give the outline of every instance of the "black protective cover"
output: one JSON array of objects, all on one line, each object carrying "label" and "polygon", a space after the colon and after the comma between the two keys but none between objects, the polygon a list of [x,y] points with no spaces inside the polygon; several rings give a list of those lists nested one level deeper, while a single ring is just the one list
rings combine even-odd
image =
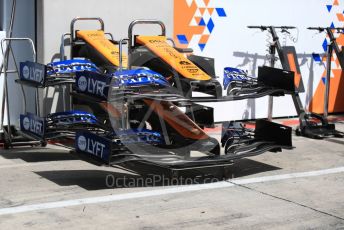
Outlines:
[{"label": "black protective cover", "polygon": [[258,82],[260,82],[267,86],[273,87],[291,92],[295,92],[294,76],[294,72],[266,66],[261,66],[259,67],[258,68]]}]

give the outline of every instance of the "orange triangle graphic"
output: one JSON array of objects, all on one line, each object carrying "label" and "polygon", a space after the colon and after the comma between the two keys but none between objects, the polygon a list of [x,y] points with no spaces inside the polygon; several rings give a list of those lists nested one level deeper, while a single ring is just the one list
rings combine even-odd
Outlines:
[{"label": "orange triangle graphic", "polygon": [[201,13],[201,15],[203,15],[205,11],[206,8],[199,8],[199,9]]},{"label": "orange triangle graphic", "polygon": [[339,21],[343,22],[344,20],[344,15],[341,13],[337,13],[337,17]]},{"label": "orange triangle graphic", "polygon": [[338,6],[339,4],[338,0],[334,0],[333,5],[334,5]]},{"label": "orange triangle graphic", "polygon": [[206,44],[209,38],[209,35],[202,35],[201,39],[200,39],[199,43],[204,44]]},{"label": "orange triangle graphic", "polygon": [[338,69],[340,64],[339,63],[339,59],[337,59],[339,58],[335,59],[336,66]]},{"label": "orange triangle graphic", "polygon": [[208,6],[208,5],[210,1],[211,0],[204,0],[205,5]]},{"label": "orange triangle graphic", "polygon": [[214,10],[214,8],[208,8],[208,11],[211,16]]},{"label": "orange triangle graphic", "polygon": [[341,46],[343,46],[344,44],[344,35],[342,34],[341,33],[337,39],[337,43]]},{"label": "orange triangle graphic", "polygon": [[201,20],[201,17],[195,17],[195,19],[198,26]]}]

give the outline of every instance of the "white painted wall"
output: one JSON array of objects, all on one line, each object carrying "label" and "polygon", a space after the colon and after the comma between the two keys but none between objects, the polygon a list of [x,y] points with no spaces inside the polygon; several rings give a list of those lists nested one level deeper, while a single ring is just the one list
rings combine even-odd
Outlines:
[{"label": "white painted wall", "polygon": [[[13,33],[13,37],[21,37],[30,38],[35,42],[35,7],[34,0],[17,0],[16,9],[16,13],[14,22]],[[18,78],[17,74],[8,74],[9,99],[10,109],[11,125],[19,126],[19,115],[24,112],[24,98],[19,85],[14,81]],[[28,43],[18,42],[13,42],[12,45],[14,56],[15,56],[17,65],[19,65],[19,61],[20,62],[28,60],[32,60],[32,51],[31,47]],[[12,5],[12,0],[1,0],[0,8],[1,12],[0,16],[1,27],[8,30],[9,24]],[[30,98],[34,98],[34,94],[35,90],[32,88],[24,87],[25,93],[28,99],[27,102],[27,112],[34,112],[34,101]],[[12,57],[9,61],[9,69],[14,69],[14,65]],[[2,88],[0,85],[0,94],[3,94]],[[0,108],[1,106],[1,101],[0,102]]]},{"label": "white painted wall", "polygon": [[[92,0],[38,0],[39,10],[38,14],[43,16],[38,18],[39,30],[39,43],[42,49],[39,49],[39,60],[45,62],[49,62],[54,54],[59,52],[60,39],[62,34],[70,31],[70,23],[73,18],[78,17],[99,17],[103,19],[105,23],[105,31],[113,33],[115,39],[118,40],[127,36],[128,26],[133,20],[140,19],[157,19],[162,21],[166,24],[168,36],[172,37],[173,31],[173,0],[146,0],[142,1],[134,0],[102,0],[98,1]],[[155,33],[157,27],[139,27],[140,32]],[[86,23],[86,25],[78,28],[90,29],[94,28],[95,24]],[[85,24],[82,22],[78,25]]]},{"label": "white painted wall", "polygon": [[[261,59],[257,60],[257,65],[253,69],[253,59],[250,57],[248,62],[244,62],[245,58],[236,54],[257,54],[264,57],[267,53],[266,40],[266,33],[263,33],[258,30],[251,30],[246,27],[249,25],[286,25],[298,27],[298,32],[293,30],[292,35],[299,38],[295,44],[291,40],[287,40],[287,45],[294,45],[299,56],[299,63],[303,63],[301,70],[304,84],[307,89],[307,93],[300,94],[304,105],[308,104],[310,96],[312,96],[319,82],[324,70],[324,66],[313,62],[311,57],[308,57],[313,53],[323,53],[321,45],[325,37],[325,34],[316,35],[315,31],[310,31],[305,28],[312,26],[329,26],[331,22],[337,20],[336,11],[339,7],[334,7],[330,15],[327,11],[326,4],[333,4],[333,0],[318,1],[320,0],[291,0],[287,1],[277,0],[234,0],[230,1],[216,0],[211,0],[209,7],[217,7],[224,8],[227,14],[226,18],[215,18],[215,26],[210,38],[203,52],[198,47],[198,39],[192,40],[190,45],[198,55],[214,57],[216,65],[216,71],[222,83],[223,72],[223,68],[228,66],[241,68],[246,70],[253,75],[257,76],[257,67],[265,62]],[[231,102],[214,105],[216,113],[216,120],[265,118],[267,114],[268,97],[252,100],[246,100],[239,102]],[[290,96],[274,98],[274,111],[273,115],[276,117],[293,116],[297,114]],[[301,56],[307,54],[307,59]]]},{"label": "white painted wall", "polygon": [[[113,34],[115,40],[127,37],[128,26],[133,20],[140,19],[157,19],[163,21],[167,28],[167,33],[170,38],[173,34],[173,0],[147,0],[143,1],[133,0],[102,0],[98,1],[92,0],[38,0],[38,60],[42,63],[47,63],[51,61],[53,56],[59,53],[62,33],[70,32],[70,23],[73,18],[78,17],[99,17],[103,19],[105,23],[105,31]],[[57,111],[62,108],[49,106],[54,103],[61,104],[62,97],[61,89],[57,88],[51,88],[45,92],[47,99],[42,103],[46,105],[45,114]],[[159,27],[138,26],[136,31],[143,33],[159,33]],[[82,29],[92,29],[97,28],[97,24],[81,22],[76,25]],[[69,50],[66,48],[66,54],[69,54]]]}]

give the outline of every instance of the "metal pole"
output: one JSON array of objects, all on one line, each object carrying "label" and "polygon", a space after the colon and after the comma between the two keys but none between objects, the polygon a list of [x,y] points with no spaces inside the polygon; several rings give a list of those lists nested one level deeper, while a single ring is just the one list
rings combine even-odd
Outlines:
[{"label": "metal pole", "polygon": [[[66,45],[65,42],[65,37],[69,36],[70,38],[71,36],[71,34],[70,33],[66,33],[62,35],[61,39],[60,54],[61,55],[60,60],[63,61],[65,60],[65,49],[64,49]],[[70,42],[71,44],[71,41]]]},{"label": "metal pole", "polygon": [[75,24],[78,21],[98,21],[100,23],[101,27],[100,29],[103,31],[104,31],[104,22],[101,18],[95,17],[97,18],[90,18],[80,17],[76,17],[78,18],[74,18],[71,23],[70,26],[71,39],[73,43],[75,40],[76,34],[74,34]]},{"label": "metal pole", "polygon": [[[27,111],[26,93],[25,92],[24,87],[21,83],[20,86],[23,96],[24,100],[24,104],[23,107],[24,111]],[[14,61],[15,69],[17,73],[19,73],[19,69],[17,64],[16,61]],[[10,49],[13,60],[15,60],[15,58],[12,48],[11,51]]]},{"label": "metal pole", "polygon": [[[276,49],[275,44],[272,44],[270,47],[270,66],[273,67],[275,66],[275,59]],[[268,120],[271,121],[272,121],[273,115],[273,96],[269,96],[268,103]]]},{"label": "metal pole", "polygon": [[[6,60],[4,58],[5,63],[4,67],[5,76],[6,74],[5,78],[7,81],[7,73],[18,73],[19,75],[19,69],[17,64],[15,58],[12,48],[8,48],[9,52],[7,57]],[[33,41],[29,38],[6,38],[1,40],[1,50],[3,54],[5,53],[4,49],[4,45],[6,42],[9,43],[15,41],[26,41],[31,45],[32,51],[32,58],[35,63],[36,61],[36,54],[35,47]],[[14,64],[15,70],[11,71],[8,70],[8,65],[9,55],[11,54]],[[27,111],[26,99],[26,95],[24,90],[23,85],[20,85],[22,93],[23,93],[24,101],[24,111]],[[38,116],[39,114],[38,110],[39,112],[40,110],[39,105],[37,105],[36,106],[36,111]],[[38,96],[38,89],[35,90],[37,91],[36,94],[37,94],[35,98],[37,104]],[[8,46],[7,44],[6,49]]]},{"label": "metal pole", "polygon": [[123,69],[123,56],[122,58],[123,52],[123,44],[128,44],[126,43],[130,40],[128,39],[121,39],[119,42],[119,71],[122,71]]},{"label": "metal pole", "polygon": [[[11,41],[9,41],[9,42],[4,55],[4,60],[1,66],[0,67],[0,73],[4,70],[4,87],[3,96],[2,107],[3,105],[2,114],[1,129],[3,129],[4,115],[5,113],[4,108],[6,105],[7,112],[8,132],[7,130],[8,139],[10,143],[12,142],[10,122],[9,102],[8,93],[7,73],[8,65],[8,60],[11,47]],[[15,15],[16,4],[16,0],[13,0],[11,14],[10,23],[8,31],[8,37],[12,39],[14,21]]]},{"label": "metal pole", "polygon": [[325,87],[324,102],[324,118],[327,119],[328,115],[329,96],[330,88],[331,69],[331,62],[333,50],[332,43],[330,43],[327,47],[327,58],[326,75]]},{"label": "metal pole", "polygon": [[128,69],[130,70],[132,66],[131,54],[132,54],[133,49],[134,45],[134,41],[133,30],[135,25],[140,24],[155,24],[160,26],[161,30],[161,36],[166,36],[166,28],[163,22],[158,20],[149,20],[151,19],[145,20],[140,19],[132,22],[130,24],[128,28],[128,37],[129,41],[128,48]]}]

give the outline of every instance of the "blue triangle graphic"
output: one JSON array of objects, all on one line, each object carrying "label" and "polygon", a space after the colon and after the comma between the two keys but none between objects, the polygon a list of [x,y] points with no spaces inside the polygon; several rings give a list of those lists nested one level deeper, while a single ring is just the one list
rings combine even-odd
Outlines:
[{"label": "blue triangle graphic", "polygon": [[198,44],[202,52],[204,49],[206,44]]},{"label": "blue triangle graphic", "polygon": [[215,25],[214,24],[212,19],[210,17],[209,23],[208,21],[207,27],[210,33],[212,33],[213,30]]},{"label": "blue triangle graphic", "polygon": [[180,44],[188,44],[188,42],[187,37],[183,34],[179,34],[178,33],[177,38]]},{"label": "blue triangle graphic", "polygon": [[333,22],[332,22],[330,27],[333,28],[335,28],[335,26]]},{"label": "blue triangle graphic", "polygon": [[313,53],[312,56],[314,60],[314,61],[319,62],[321,62],[321,59],[320,54]]},{"label": "blue triangle graphic", "polygon": [[328,12],[331,12],[331,10],[333,6],[331,5],[326,5]]},{"label": "blue triangle graphic", "polygon": [[325,53],[327,51],[327,47],[328,43],[326,38],[325,38],[323,43],[322,46]]},{"label": "blue triangle graphic", "polygon": [[199,26],[206,26],[206,24],[203,18],[202,17],[199,23]]}]

